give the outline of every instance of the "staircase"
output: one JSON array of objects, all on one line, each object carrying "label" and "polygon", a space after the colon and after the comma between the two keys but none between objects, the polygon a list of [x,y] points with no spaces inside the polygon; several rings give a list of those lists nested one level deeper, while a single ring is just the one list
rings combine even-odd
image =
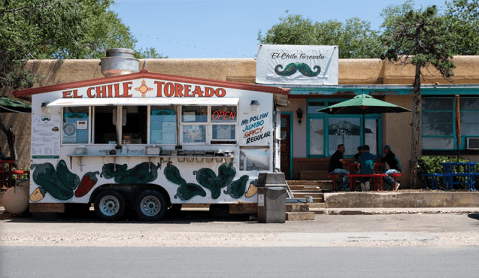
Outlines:
[{"label": "staircase", "polygon": [[[301,216],[295,214],[299,214],[302,213],[304,214],[303,217],[310,217],[312,213],[314,218],[314,214],[322,214],[325,207],[324,194],[326,192],[332,192],[332,180],[288,180],[287,183],[292,191],[294,198],[308,198],[308,196],[312,196],[312,203],[310,202],[303,204],[287,204],[286,210],[287,216],[287,220],[311,220],[309,219],[290,219],[290,216],[293,217],[301,218]],[[296,213],[289,215],[287,213],[292,213],[292,212]],[[304,215],[308,212],[309,216]]]}]

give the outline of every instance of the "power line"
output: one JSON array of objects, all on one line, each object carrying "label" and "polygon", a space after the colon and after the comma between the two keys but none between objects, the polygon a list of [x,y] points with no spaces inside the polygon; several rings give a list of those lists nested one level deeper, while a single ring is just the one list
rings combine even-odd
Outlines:
[{"label": "power line", "polygon": [[202,47],[196,45],[192,45],[179,42],[150,36],[141,34],[137,34],[140,36],[146,37],[152,39],[160,40],[166,42],[179,45],[188,47],[193,48],[205,50],[214,52],[223,53],[230,55],[241,56],[248,58],[254,58],[254,54],[253,56],[249,56],[242,54],[240,54],[214,49]]}]

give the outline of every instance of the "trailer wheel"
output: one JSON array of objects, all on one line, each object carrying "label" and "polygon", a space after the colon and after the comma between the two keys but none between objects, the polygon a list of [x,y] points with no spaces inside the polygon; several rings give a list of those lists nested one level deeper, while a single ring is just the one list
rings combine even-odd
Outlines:
[{"label": "trailer wheel", "polygon": [[164,216],[168,209],[167,201],[161,193],[157,191],[153,190],[145,190],[139,194],[136,198],[135,205],[135,210],[137,215],[140,220],[147,221],[156,221],[160,219]]},{"label": "trailer wheel", "polygon": [[109,190],[100,193],[95,199],[94,206],[96,215],[101,219],[107,221],[114,221],[120,219],[123,215],[125,211],[125,202],[121,194],[115,191]]}]

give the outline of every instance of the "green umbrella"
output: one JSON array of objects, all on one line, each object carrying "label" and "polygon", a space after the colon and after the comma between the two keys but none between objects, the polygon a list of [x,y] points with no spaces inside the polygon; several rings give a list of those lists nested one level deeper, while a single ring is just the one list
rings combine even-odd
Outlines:
[{"label": "green umbrella", "polygon": [[[359,114],[363,115],[362,120],[364,128],[365,126],[365,115],[368,114],[387,113],[391,113],[412,112],[411,110],[383,101],[376,99],[369,95],[365,94],[360,94],[349,100],[327,107],[317,110],[317,112],[321,112],[331,114]],[[365,135],[363,132],[363,143],[365,143],[364,137]]]},{"label": "green umbrella", "polygon": [[0,96],[0,113],[21,112],[26,112],[30,113],[31,111],[31,105],[22,102],[17,100],[2,96]]}]

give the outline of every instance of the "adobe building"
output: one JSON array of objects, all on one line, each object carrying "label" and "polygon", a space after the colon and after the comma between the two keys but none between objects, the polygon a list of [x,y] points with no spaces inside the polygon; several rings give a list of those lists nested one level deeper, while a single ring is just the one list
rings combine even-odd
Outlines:
[{"label": "adobe building", "polygon": [[[390,145],[401,161],[403,166],[401,188],[409,188],[412,113],[366,115],[364,128],[355,128],[361,121],[361,115],[328,115],[316,112],[318,109],[349,99],[358,94],[367,94],[388,102],[407,108],[412,110],[413,91],[412,86],[415,70],[414,66],[384,61],[377,59],[338,59],[337,85],[280,85],[291,89],[288,98],[288,106],[281,109],[282,128],[281,137],[281,169],[286,175],[287,179],[312,179],[325,178],[329,158],[336,148],[338,142],[346,144],[346,158],[350,158],[355,154],[357,145],[369,144],[373,154],[382,155],[382,145]],[[460,155],[474,161],[479,161],[479,153],[475,138],[479,138],[479,56],[456,56],[453,61],[457,67],[454,71],[456,80],[452,83],[442,78],[440,74],[431,68],[423,73],[421,94],[423,102],[422,119],[422,134],[420,155]],[[244,83],[256,83],[256,59],[156,59],[140,60],[140,69],[146,68],[148,72]],[[46,86],[98,78],[102,78],[100,60],[32,60],[27,63],[27,68],[47,78],[36,83],[34,87]],[[11,124],[16,135],[16,149],[19,169],[30,168],[30,151],[31,119],[29,114],[2,113],[0,118],[8,128]],[[457,150],[454,130],[455,120],[455,95],[459,95],[460,102],[462,129],[461,144]],[[349,132],[336,132],[335,127],[349,122]],[[5,135],[0,133],[0,144],[8,155],[8,149]],[[13,97],[12,89],[4,89],[0,95]],[[361,142],[362,134],[365,129],[365,142]]]}]

